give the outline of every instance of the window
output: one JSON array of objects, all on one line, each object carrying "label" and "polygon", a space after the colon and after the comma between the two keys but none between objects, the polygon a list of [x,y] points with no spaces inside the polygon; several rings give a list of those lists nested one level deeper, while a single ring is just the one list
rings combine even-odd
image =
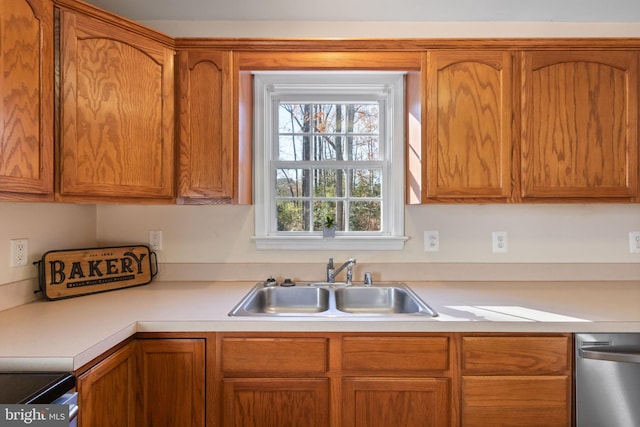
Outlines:
[{"label": "window", "polygon": [[[255,74],[254,175],[256,230],[255,240],[258,248],[279,249],[402,249],[404,242],[404,191],[403,114],[404,76],[399,73],[365,72],[266,72]],[[333,220],[336,228],[336,238],[322,238],[322,230],[327,219]]]}]

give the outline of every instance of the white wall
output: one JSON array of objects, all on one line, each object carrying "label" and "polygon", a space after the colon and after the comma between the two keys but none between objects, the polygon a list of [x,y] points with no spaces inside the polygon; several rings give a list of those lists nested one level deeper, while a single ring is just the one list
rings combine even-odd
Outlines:
[{"label": "white wall", "polygon": [[[356,254],[345,252],[330,252],[339,259],[356,255],[362,262],[438,263],[631,263],[640,261],[640,254],[631,254],[629,250],[628,231],[640,231],[640,205],[634,204],[542,205],[512,204],[508,205],[445,205],[407,206],[405,232],[410,238],[403,251],[360,251]],[[98,240],[103,244],[147,243],[149,230],[159,229],[163,231],[163,250],[158,253],[160,263],[258,263],[313,262],[324,260],[329,253],[322,251],[297,251],[257,250],[251,238],[254,230],[253,208],[249,206],[161,206],[106,205],[98,207]],[[424,252],[423,230],[439,230],[441,251],[433,254]],[[492,231],[507,231],[509,252],[505,254],[493,254],[491,247]]]}]

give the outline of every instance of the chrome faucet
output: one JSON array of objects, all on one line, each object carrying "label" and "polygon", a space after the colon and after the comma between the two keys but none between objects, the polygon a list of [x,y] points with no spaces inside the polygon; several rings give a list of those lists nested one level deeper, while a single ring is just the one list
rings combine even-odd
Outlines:
[{"label": "chrome faucet", "polygon": [[351,258],[342,264],[339,268],[335,269],[334,268],[333,258],[329,258],[327,266],[327,282],[331,283],[335,283],[335,278],[343,269],[347,268],[346,275],[346,280],[345,282],[346,286],[350,286],[352,284],[353,272],[353,267],[356,263],[356,258]]}]

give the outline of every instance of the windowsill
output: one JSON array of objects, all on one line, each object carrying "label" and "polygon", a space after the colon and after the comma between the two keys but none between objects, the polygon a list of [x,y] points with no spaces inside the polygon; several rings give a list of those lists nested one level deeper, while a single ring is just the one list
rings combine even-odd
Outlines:
[{"label": "windowsill", "polygon": [[258,250],[378,250],[382,251],[389,250],[403,250],[405,241],[409,239],[405,236],[337,236],[333,238],[324,238],[321,236],[297,236],[293,237],[285,236],[254,236],[253,239]]}]

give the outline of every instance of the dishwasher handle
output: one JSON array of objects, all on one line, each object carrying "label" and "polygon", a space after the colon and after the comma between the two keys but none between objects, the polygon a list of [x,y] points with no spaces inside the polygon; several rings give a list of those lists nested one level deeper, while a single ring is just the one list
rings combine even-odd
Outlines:
[{"label": "dishwasher handle", "polygon": [[605,361],[622,362],[640,364],[640,346],[595,346],[591,347],[579,348],[579,356],[585,359],[589,359]]}]

